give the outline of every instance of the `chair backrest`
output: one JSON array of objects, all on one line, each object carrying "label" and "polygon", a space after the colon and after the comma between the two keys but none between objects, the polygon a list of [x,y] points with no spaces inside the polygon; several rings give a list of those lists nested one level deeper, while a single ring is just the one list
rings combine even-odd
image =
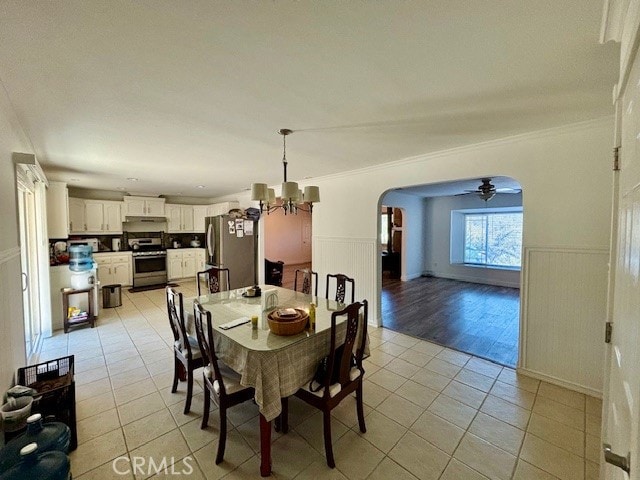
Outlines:
[{"label": "chair backrest", "polygon": [[191,346],[188,340],[184,319],[183,306],[183,295],[175,290],[171,287],[166,287],[167,303],[167,311],[172,332],[174,337],[174,341],[179,343],[180,349],[186,357],[191,358]]},{"label": "chair backrest", "polygon": [[351,303],[355,302],[354,301],[355,295],[355,283],[354,279],[347,276],[343,274],[327,274],[326,279],[326,298],[329,299],[330,283],[330,278],[335,278],[336,280],[335,300],[341,303],[345,303],[346,291],[346,286],[349,282],[351,286]]},{"label": "chair backrest", "polygon": [[224,382],[220,370],[217,357],[215,351],[215,342],[212,324],[211,314],[208,310],[204,309],[197,299],[194,303],[194,326],[199,346],[205,361],[213,371],[213,376],[212,380],[218,380],[219,394],[222,398],[226,393]]},{"label": "chair backrest", "polygon": [[[327,372],[333,372],[335,362],[339,362],[339,383],[343,386],[351,382],[350,373],[352,367],[351,360],[351,353],[355,351],[356,366],[364,373],[362,362],[367,336],[368,306],[367,299],[360,302],[356,302],[349,305],[342,310],[333,313],[331,317],[331,332],[329,360],[327,366]],[[337,322],[338,318],[346,315],[346,325],[344,341],[339,343],[336,337]],[[330,396],[329,388],[331,381],[331,373],[325,376],[324,396]],[[337,358],[336,350],[340,345],[344,346],[341,358]]]},{"label": "chair backrest", "polygon": [[198,296],[201,296],[201,277],[203,277],[208,288],[207,289],[208,293],[217,293],[222,291],[221,280],[222,276],[226,277],[226,290],[230,290],[230,273],[228,268],[216,267],[211,267],[204,271],[198,272],[196,277],[198,289]]},{"label": "chair backrest", "polygon": [[309,269],[295,269],[294,286],[294,290],[298,292],[298,279],[300,274],[301,282],[301,288],[299,291],[306,294],[311,294],[312,284],[315,285],[314,294],[317,298],[318,292],[318,273],[313,271]]},{"label": "chair backrest", "polygon": [[268,284],[278,286],[282,286],[282,281],[284,266],[284,262],[280,260],[276,262],[270,260],[265,258],[265,283]]}]

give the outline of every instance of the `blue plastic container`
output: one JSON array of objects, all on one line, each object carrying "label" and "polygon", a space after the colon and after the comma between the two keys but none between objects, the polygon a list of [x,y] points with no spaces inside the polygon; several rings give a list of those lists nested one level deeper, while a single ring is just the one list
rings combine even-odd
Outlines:
[{"label": "blue plastic container", "polygon": [[53,422],[43,423],[41,414],[38,413],[30,416],[27,420],[27,428],[26,432],[8,442],[0,451],[0,472],[3,472],[20,461],[20,452],[22,448],[29,444],[34,443],[38,443],[38,451],[41,453],[49,451],[59,451],[66,454],[69,452],[70,440],[70,430],[68,426],[60,422]]},{"label": "blue plastic container", "polygon": [[78,272],[90,270],[93,268],[92,247],[88,245],[73,245],[69,247],[69,267],[71,271]]},{"label": "blue plastic container", "polygon": [[39,453],[37,443],[30,443],[20,450],[21,461],[0,475],[0,480],[71,480],[70,462],[67,455],[58,451],[54,451]]}]

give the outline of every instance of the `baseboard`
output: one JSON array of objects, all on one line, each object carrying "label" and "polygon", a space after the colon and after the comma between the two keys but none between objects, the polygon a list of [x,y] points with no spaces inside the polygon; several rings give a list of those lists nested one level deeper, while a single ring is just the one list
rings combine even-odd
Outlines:
[{"label": "baseboard", "polygon": [[591,396],[602,399],[602,391],[596,390],[592,388],[570,382],[545,374],[520,367],[515,370],[521,374],[556,385]]},{"label": "baseboard", "polygon": [[422,273],[413,273],[415,274],[406,275],[402,275],[400,278],[401,281],[409,281],[414,279],[419,278],[422,276]]},{"label": "baseboard", "polygon": [[455,275],[445,274],[430,271],[424,274],[424,276],[440,278],[466,282],[471,283],[475,283],[496,286],[512,288],[520,288],[520,282],[512,282],[496,280],[488,280],[484,278],[478,277],[471,277]]}]

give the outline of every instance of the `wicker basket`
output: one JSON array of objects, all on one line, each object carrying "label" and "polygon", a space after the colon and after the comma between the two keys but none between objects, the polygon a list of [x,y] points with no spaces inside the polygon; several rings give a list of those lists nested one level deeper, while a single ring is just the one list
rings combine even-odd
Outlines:
[{"label": "wicker basket", "polygon": [[294,317],[280,317],[278,314],[278,309],[268,314],[268,322],[271,332],[277,335],[286,336],[295,335],[301,333],[306,327],[308,320],[308,314],[305,310],[297,309],[298,315]]}]

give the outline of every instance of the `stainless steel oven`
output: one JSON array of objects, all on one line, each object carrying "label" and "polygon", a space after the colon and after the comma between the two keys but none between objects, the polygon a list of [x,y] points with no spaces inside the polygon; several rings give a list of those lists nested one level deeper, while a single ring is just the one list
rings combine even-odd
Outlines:
[{"label": "stainless steel oven", "polygon": [[129,241],[132,249],[133,269],[133,287],[167,284],[167,259],[166,250],[162,249],[161,244],[159,239],[134,239]]}]

